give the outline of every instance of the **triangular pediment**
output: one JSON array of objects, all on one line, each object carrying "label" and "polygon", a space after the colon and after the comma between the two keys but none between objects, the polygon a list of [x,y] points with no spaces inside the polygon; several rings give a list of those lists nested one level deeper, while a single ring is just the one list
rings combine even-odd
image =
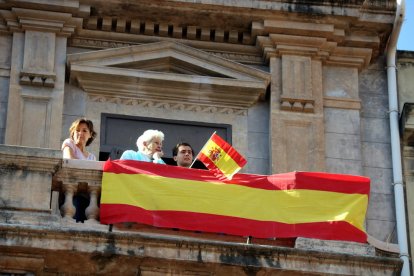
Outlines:
[{"label": "triangular pediment", "polygon": [[215,77],[224,78],[230,78],[230,77],[223,75],[218,72],[212,71],[211,69],[198,66],[195,66],[187,61],[182,60],[174,57],[162,57],[164,58],[159,58],[144,60],[130,62],[128,63],[112,65],[112,67],[130,69],[142,70],[159,72],[181,74],[194,75]]},{"label": "triangular pediment", "polygon": [[270,81],[270,75],[266,72],[240,64],[182,44],[173,42],[160,42],[154,43],[68,55],[67,61],[70,72],[70,78],[88,93],[96,95],[128,97],[134,99],[154,100],[153,99],[172,101],[184,101],[196,104],[236,107],[248,107],[255,103],[265,93]]}]

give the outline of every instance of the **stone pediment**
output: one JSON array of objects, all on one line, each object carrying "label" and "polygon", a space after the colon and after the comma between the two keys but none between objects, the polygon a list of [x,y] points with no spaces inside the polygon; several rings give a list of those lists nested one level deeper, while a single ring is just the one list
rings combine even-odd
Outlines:
[{"label": "stone pediment", "polygon": [[197,104],[207,106],[217,106],[235,108],[247,108],[263,97],[270,82],[270,74],[266,72],[240,64],[188,46],[173,42],[159,42],[147,44],[89,52],[80,53],[68,55],[67,62],[70,74],[70,79],[90,95],[95,96],[136,100]]}]

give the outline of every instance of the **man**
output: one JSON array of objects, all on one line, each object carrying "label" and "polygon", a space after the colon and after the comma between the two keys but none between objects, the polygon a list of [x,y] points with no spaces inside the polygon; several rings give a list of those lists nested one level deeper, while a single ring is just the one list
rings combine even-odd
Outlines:
[{"label": "man", "polygon": [[173,158],[175,162],[176,160],[177,166],[190,168],[189,167],[191,166],[193,159],[193,150],[190,144],[184,142],[176,145],[173,149]]}]

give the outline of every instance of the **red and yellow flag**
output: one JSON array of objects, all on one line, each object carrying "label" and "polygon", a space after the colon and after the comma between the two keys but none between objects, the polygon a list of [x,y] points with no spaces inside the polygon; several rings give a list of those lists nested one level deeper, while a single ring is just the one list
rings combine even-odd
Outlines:
[{"label": "red and yellow flag", "polygon": [[161,227],[208,232],[225,233],[235,235],[268,238],[304,237],[321,239],[366,242],[364,223],[368,202],[370,182],[368,178],[359,176],[306,172],[296,172],[266,176],[262,175],[236,174],[232,180],[218,180],[210,171],[193,169],[128,160],[106,161],[104,166],[101,201],[101,223],[108,224],[127,222],[136,222]]},{"label": "red and yellow flag", "polygon": [[231,180],[234,174],[236,174],[247,162],[244,157],[237,152],[234,148],[219,136],[215,132],[207,142],[201,151],[196,158],[203,162],[205,166],[217,176],[221,179],[227,179]]}]

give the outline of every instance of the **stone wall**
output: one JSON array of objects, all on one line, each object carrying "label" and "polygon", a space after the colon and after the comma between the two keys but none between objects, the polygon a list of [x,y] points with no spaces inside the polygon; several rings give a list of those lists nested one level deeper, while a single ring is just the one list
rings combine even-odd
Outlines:
[{"label": "stone wall", "polygon": [[[414,146],[414,115],[413,111],[414,95],[414,52],[402,51],[397,51],[397,72],[399,99],[399,106],[401,114],[401,130],[402,150],[403,162],[404,182],[405,186],[408,229],[408,236],[411,237],[409,245],[412,253],[414,248],[414,221]],[[414,271],[414,266],[412,265],[412,271]]]},{"label": "stone wall", "polygon": [[6,126],[6,122],[8,101],[9,87],[9,83],[11,64],[11,54],[12,36],[0,34],[0,144],[4,143]]},{"label": "stone wall", "polygon": [[395,242],[396,238],[396,226],[394,218],[395,211],[394,206],[394,198],[392,190],[392,171],[391,154],[388,105],[388,97],[387,80],[384,57],[376,63],[372,65],[360,75],[359,82],[360,96],[362,101],[361,120],[361,135],[363,159],[362,158],[363,173],[371,178],[371,192],[370,205],[367,218],[367,226],[371,234],[385,241]]}]

